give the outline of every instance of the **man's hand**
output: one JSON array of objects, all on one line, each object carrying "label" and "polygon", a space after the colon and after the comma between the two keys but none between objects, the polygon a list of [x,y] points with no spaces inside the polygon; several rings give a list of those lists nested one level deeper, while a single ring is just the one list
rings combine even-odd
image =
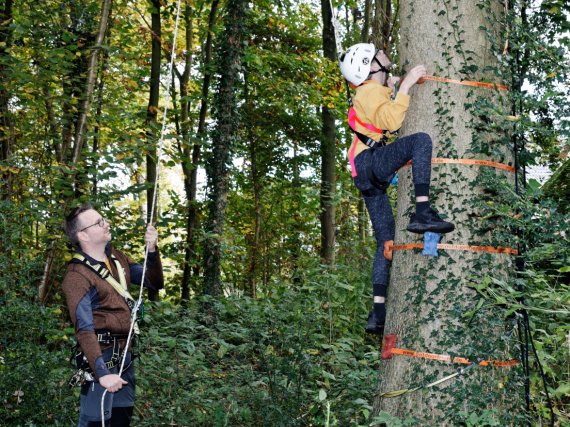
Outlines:
[{"label": "man's hand", "polygon": [[423,77],[427,75],[427,71],[425,65],[418,65],[411,69],[406,75],[401,83],[400,88],[400,93],[407,94],[410,88],[415,84]]},{"label": "man's hand", "polygon": [[99,384],[103,387],[108,391],[113,393],[119,391],[124,385],[129,383],[122,379],[119,375],[115,374],[109,374],[99,378]]},{"label": "man's hand", "polygon": [[144,239],[149,252],[155,252],[158,239],[158,233],[156,229],[152,224],[148,224]]}]

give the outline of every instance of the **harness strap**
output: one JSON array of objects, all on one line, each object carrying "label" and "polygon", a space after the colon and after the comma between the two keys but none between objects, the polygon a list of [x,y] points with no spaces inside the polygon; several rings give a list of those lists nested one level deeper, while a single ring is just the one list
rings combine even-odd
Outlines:
[{"label": "harness strap", "polygon": [[115,264],[119,275],[119,282],[113,277],[109,269],[98,263],[94,264],[90,263],[81,253],[75,253],[72,257],[88,267],[103,279],[109,283],[118,293],[126,299],[134,302],[134,298],[130,294],[127,289],[125,273],[120,263],[113,254],[111,258]]},{"label": "harness strap", "polygon": [[[115,291],[125,299],[125,301],[131,312],[135,309],[136,305],[134,298],[130,294],[127,289],[127,283],[124,269],[116,257],[111,253],[110,258],[115,264],[119,277],[119,282],[114,278],[108,268],[98,263],[93,264],[88,261],[86,257],[79,253],[74,253],[73,259],[77,260],[82,264],[86,266],[96,273],[100,277],[112,286]],[[134,329],[135,334],[139,334],[139,327],[135,320]]]}]

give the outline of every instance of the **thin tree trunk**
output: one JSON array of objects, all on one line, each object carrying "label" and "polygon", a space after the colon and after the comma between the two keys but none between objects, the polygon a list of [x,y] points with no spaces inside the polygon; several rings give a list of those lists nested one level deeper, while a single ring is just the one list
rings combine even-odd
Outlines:
[{"label": "thin tree trunk", "polygon": [[[201,143],[206,133],[206,120],[208,109],[208,97],[210,89],[211,76],[210,72],[212,51],[213,36],[219,2],[218,0],[214,0],[211,5],[208,22],[208,34],[204,46],[203,62],[204,72],[201,101],[198,124],[196,135],[200,142],[192,144],[192,150],[184,150],[184,158],[191,159],[191,163],[183,162],[183,169],[186,195],[188,203],[188,215],[186,223],[186,236],[185,259],[183,272],[181,297],[184,302],[190,299],[190,283],[192,274],[197,275],[199,271],[195,260],[196,252],[195,235],[199,225],[198,210],[198,203],[196,199],[198,169],[201,158]],[[187,27],[186,44],[191,47],[192,33],[187,29],[192,28],[189,13],[190,5],[186,5],[188,12],[185,16]],[[182,111],[186,113],[187,121],[189,105],[186,100],[186,105],[182,104]],[[187,61],[185,72],[189,77],[191,63]],[[188,137],[184,136],[184,141],[190,148],[189,128]],[[185,97],[181,89],[181,99]],[[182,123],[186,122],[183,115]],[[185,87],[187,92],[187,77]],[[192,50],[187,46],[188,52]]]},{"label": "thin tree trunk", "polygon": [[[507,278],[511,272],[512,262],[509,255],[464,251],[440,250],[437,258],[422,256],[420,251],[395,251],[387,300],[387,320],[385,335],[397,335],[396,347],[422,352],[466,357],[474,362],[478,359],[510,360],[518,356],[510,353],[515,347],[515,338],[503,339],[505,325],[497,309],[475,309],[478,301],[477,294],[469,287],[470,279],[477,281],[488,275],[499,278]],[[491,12],[501,17],[500,3],[492,3],[492,12],[474,2],[455,2],[452,7],[444,2],[420,9],[415,1],[401,1],[402,38],[401,59],[408,69],[419,63],[426,63],[429,73],[458,79],[479,80],[485,78],[495,81],[498,77],[485,69],[498,67],[488,39],[482,27],[495,34],[499,33],[499,28],[490,26]],[[391,398],[376,398],[373,412],[386,411],[402,419],[414,417],[417,425],[467,425],[466,418],[476,416],[483,425],[525,425],[520,370],[516,367],[474,366],[464,374],[431,388]],[[408,135],[418,132],[425,132],[431,135],[434,142],[434,157],[472,157],[509,163],[510,159],[507,146],[509,139],[501,136],[498,128],[474,131],[480,116],[485,114],[481,107],[473,109],[473,103],[482,100],[492,105],[503,107],[495,91],[487,89],[470,89],[463,86],[427,82],[412,89],[410,107],[401,134]],[[478,215],[477,200],[484,190],[475,184],[481,168],[462,165],[442,165],[432,168],[431,202],[441,214],[446,214],[456,225],[456,230],[443,236],[444,243],[468,245],[488,245],[500,237],[489,234],[487,225]],[[380,361],[379,394],[426,384],[456,372],[459,365],[420,358],[394,355],[392,359]],[[405,231],[409,218],[412,187],[410,167],[400,170],[399,178],[395,244],[422,243],[422,238]],[[497,152],[501,149],[503,158],[489,158],[477,150],[482,139]],[[497,241],[491,246],[509,246],[508,242]]]},{"label": "thin tree trunk", "polygon": [[209,192],[208,197],[208,220],[206,226],[205,253],[204,258],[204,294],[216,297],[220,296],[222,291],[221,280],[221,266],[222,250],[221,245],[225,222],[225,215],[228,187],[228,167],[232,149],[239,124],[236,91],[238,89],[243,48],[241,41],[243,36],[246,13],[248,3],[244,0],[229,0],[226,5],[225,29],[223,33],[219,58],[220,81],[215,98],[215,113],[216,125],[212,139],[212,153],[206,165]]},{"label": "thin tree trunk", "polygon": [[257,276],[260,256],[259,252],[261,221],[261,178],[259,174],[257,153],[258,139],[250,135],[250,146],[251,176],[253,189],[254,203],[253,209],[254,225],[253,230],[248,239],[248,264],[246,276],[246,290],[251,298],[256,298]]},{"label": "thin tree trunk", "polygon": [[[92,153],[95,154],[99,151],[100,146],[100,124],[103,107],[105,82],[105,73],[107,68],[108,50],[103,50],[101,57],[101,63],[99,77],[99,83],[97,89],[97,107],[95,117],[95,123],[93,134]],[[93,197],[96,197],[98,190],[98,177],[95,171],[93,178],[91,185],[92,185],[92,191]],[[110,25],[107,34],[107,45],[109,42],[111,30],[111,26]],[[93,170],[97,171],[96,160],[93,160]]]},{"label": "thin tree trunk", "polygon": [[[333,265],[335,260],[335,206],[334,202],[335,192],[336,152],[336,129],[334,116],[332,112],[328,107],[323,105],[322,110],[321,164],[320,218],[321,226],[321,258],[326,264]],[[332,61],[336,61],[336,46],[334,28],[331,21],[332,13],[329,0],[321,0],[321,8],[323,23],[323,30],[322,34],[324,57]]]},{"label": "thin tree trunk", "polygon": [[391,23],[392,9],[392,0],[375,0],[374,14],[372,26],[373,27],[371,39],[377,49],[383,49],[388,52],[390,51],[390,42],[389,37],[391,33],[392,21]]},{"label": "thin tree trunk", "polygon": [[370,28],[371,12],[371,0],[365,0],[365,4],[364,8],[362,29],[360,38],[362,42],[367,42],[369,37]]},{"label": "thin tree trunk", "polygon": [[87,122],[96,80],[97,76],[99,56],[104,42],[107,29],[108,18],[110,13],[112,0],[104,0],[101,15],[101,19],[95,45],[91,51],[87,73],[87,78],[86,82],[85,95],[75,130],[75,142],[71,162],[73,164],[77,164],[80,158],[80,154],[85,138],[87,127]]},{"label": "thin tree trunk", "polygon": [[[4,4],[4,8],[0,10],[0,81],[5,82],[9,82],[9,70],[7,64],[9,64],[10,50],[12,43],[12,38],[13,0],[5,0]],[[11,156],[14,132],[13,123],[9,106],[9,97],[5,83],[0,86],[0,163],[8,162]],[[0,200],[6,200],[10,199],[12,191],[12,172],[8,169],[4,170],[0,170],[0,182],[2,189],[0,192]],[[2,249],[2,243],[0,243],[0,249]]]},{"label": "thin tree trunk", "polygon": [[[161,17],[160,12],[161,4],[160,0],[152,0],[151,25],[152,40],[151,55],[151,70],[149,94],[149,99],[146,118],[147,134],[146,175],[147,190],[146,221],[149,222],[153,213],[156,207],[154,186],[157,179],[157,141],[158,137],[157,120],[159,104],[160,88],[161,46],[162,33],[161,32]],[[154,301],[158,300],[158,292],[149,290],[148,295],[149,300]]]},{"label": "thin tree trunk", "polygon": [[[99,55],[104,41],[108,26],[107,24],[111,6],[111,0],[105,0],[102,6],[101,17],[97,34],[95,41],[95,46],[92,47],[88,64],[87,75],[83,92],[83,101],[75,127],[74,145],[71,157],[71,166],[78,165],[81,153],[81,148],[85,139],[87,128],[87,122],[95,85],[97,75]],[[41,302],[44,302],[47,296],[49,288],[48,278],[50,277],[53,265],[53,261],[56,257],[57,245],[52,241],[49,245],[42,277],[38,286],[38,297]],[[75,175],[73,171],[65,180],[70,183],[74,183]],[[65,197],[68,202],[71,197]],[[61,154],[66,155],[63,149]]]}]

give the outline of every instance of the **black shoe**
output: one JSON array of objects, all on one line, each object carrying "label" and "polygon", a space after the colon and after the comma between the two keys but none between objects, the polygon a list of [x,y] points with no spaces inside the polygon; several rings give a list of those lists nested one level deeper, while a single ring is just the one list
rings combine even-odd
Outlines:
[{"label": "black shoe", "polygon": [[426,232],[443,233],[447,233],[453,231],[455,228],[454,223],[443,221],[435,211],[430,208],[422,215],[414,214],[412,215],[407,230],[413,233],[422,234]]},{"label": "black shoe", "polygon": [[367,325],[365,329],[367,333],[380,335],[383,333],[385,324],[385,315],[381,318],[377,317],[374,311],[372,311],[369,313]]}]

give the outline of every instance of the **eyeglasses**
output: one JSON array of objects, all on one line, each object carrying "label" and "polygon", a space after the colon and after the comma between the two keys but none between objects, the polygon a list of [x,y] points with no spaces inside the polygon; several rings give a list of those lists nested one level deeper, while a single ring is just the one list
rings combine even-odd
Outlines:
[{"label": "eyeglasses", "polygon": [[96,225],[100,225],[98,226],[103,227],[109,222],[103,217],[101,217],[97,222],[79,230],[79,232],[83,231],[87,229]]}]

